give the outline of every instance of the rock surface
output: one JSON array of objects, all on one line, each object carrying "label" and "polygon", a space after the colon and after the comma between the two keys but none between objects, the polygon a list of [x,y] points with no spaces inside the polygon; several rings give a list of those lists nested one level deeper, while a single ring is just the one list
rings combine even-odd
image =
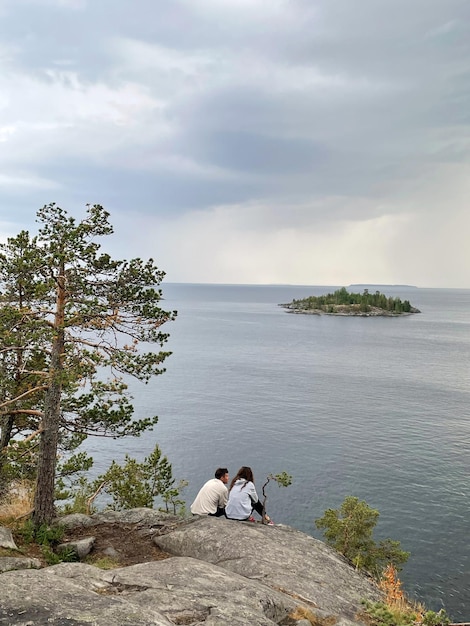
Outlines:
[{"label": "rock surface", "polygon": [[84,563],[65,563],[37,570],[10,571],[1,574],[0,624],[19,626],[50,624],[58,626],[138,626],[168,626],[176,624],[199,626],[260,626],[285,625],[349,626],[360,623],[361,598],[377,599],[381,596],[373,582],[357,572],[334,551],[321,542],[287,526],[271,526],[207,517],[183,521],[146,509],[136,509],[122,514],[69,517],[64,519],[65,524],[82,526],[93,535],[93,526],[111,521],[137,524],[152,534],[154,542],[172,556],[163,560],[146,562],[110,570],[102,570]]},{"label": "rock surface", "polygon": [[15,543],[10,528],[0,527],[0,547],[5,549],[16,550],[18,549]]},{"label": "rock surface", "polygon": [[155,539],[156,544],[169,553],[196,558],[241,575],[251,580],[256,580],[271,588],[279,590],[311,607],[319,610],[320,614],[334,616],[345,623],[354,623],[362,598],[379,598],[377,587],[372,581],[356,571],[335,551],[321,542],[288,526],[271,526],[207,517]]},{"label": "rock surface", "polygon": [[[37,569],[41,568],[41,562],[37,559],[26,557],[0,557],[0,574],[8,571],[28,569],[32,568]],[[2,623],[0,620],[0,624]]]}]

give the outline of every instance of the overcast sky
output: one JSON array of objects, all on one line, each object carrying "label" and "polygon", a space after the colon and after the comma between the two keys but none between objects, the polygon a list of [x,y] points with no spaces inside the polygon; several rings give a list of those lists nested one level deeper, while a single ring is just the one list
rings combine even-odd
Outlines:
[{"label": "overcast sky", "polygon": [[172,282],[263,283],[342,285],[353,283],[404,283],[427,287],[470,287],[470,0],[0,0],[0,241],[24,228],[36,232],[36,210],[52,201],[80,219],[87,203],[102,204],[110,213],[116,233],[107,245],[117,258],[152,257]]}]

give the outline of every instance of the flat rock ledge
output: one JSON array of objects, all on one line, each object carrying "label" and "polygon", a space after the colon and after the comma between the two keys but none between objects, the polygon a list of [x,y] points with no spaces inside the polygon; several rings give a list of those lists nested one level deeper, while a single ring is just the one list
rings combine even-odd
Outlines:
[{"label": "flat rock ledge", "polygon": [[19,626],[45,625],[66,626],[171,626],[177,624],[193,626],[309,626],[350,626],[361,623],[361,599],[378,600],[381,594],[374,582],[354,569],[340,555],[320,541],[285,525],[269,526],[210,517],[199,517],[183,520],[148,509],[135,509],[121,513],[112,512],[90,516],[68,516],[60,521],[69,526],[90,526],[90,536],[96,523],[133,523],[148,531],[156,545],[173,556],[164,560],[148,562],[105,571],[83,563],[63,563],[38,570],[26,569],[1,573],[0,624]]}]

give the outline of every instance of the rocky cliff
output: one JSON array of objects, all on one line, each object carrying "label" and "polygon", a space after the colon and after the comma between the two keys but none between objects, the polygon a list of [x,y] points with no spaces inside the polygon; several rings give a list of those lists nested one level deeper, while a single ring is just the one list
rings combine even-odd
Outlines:
[{"label": "rocky cliff", "polygon": [[[354,570],[340,555],[320,541],[285,525],[267,526],[257,523],[229,521],[223,518],[204,517],[181,521],[149,509],[136,509],[119,514],[113,512],[91,516],[73,515],[62,519],[67,528],[82,528],[81,549],[93,550],[93,536],[100,523],[128,524],[129,532],[124,542],[131,544],[136,532],[145,534],[168,557],[105,571],[83,562],[65,563],[39,569],[10,570],[0,574],[0,624],[20,626],[50,624],[57,626],[168,626],[179,624],[198,626],[261,626],[284,625],[349,626],[360,623],[361,599],[380,599],[380,593],[372,580]],[[117,555],[124,546],[117,544],[112,548]]]}]

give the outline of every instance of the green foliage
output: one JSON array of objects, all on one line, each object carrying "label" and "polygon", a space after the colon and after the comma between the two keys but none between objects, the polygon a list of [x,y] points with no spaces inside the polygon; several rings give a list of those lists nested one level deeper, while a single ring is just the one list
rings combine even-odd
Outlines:
[{"label": "green foliage", "polygon": [[88,513],[87,507],[89,498],[93,495],[93,484],[88,480],[86,473],[93,467],[93,460],[86,452],[81,452],[71,456],[63,462],[57,465],[55,500],[61,502],[65,503],[59,507],[61,513],[65,514],[76,513]]},{"label": "green foliage", "polygon": [[26,544],[29,544],[33,542],[35,537],[35,527],[31,520],[28,519],[23,525],[19,527],[17,531],[18,533]]},{"label": "green foliage", "polygon": [[373,538],[373,531],[377,523],[379,515],[378,511],[369,507],[365,501],[360,501],[357,497],[347,496],[339,509],[328,509],[321,518],[315,520],[316,527],[324,530],[324,536],[328,544],[334,548],[348,559],[359,569],[366,569],[378,577],[386,564],[391,563],[398,569],[399,565],[407,561],[409,553],[400,549],[400,542],[387,539],[376,543]]},{"label": "green foliage", "polygon": [[349,292],[343,287],[333,293],[320,296],[311,296],[300,300],[295,299],[289,304],[282,305],[288,308],[299,311],[318,310],[322,310],[328,313],[335,313],[338,307],[346,307],[362,313],[370,312],[374,308],[381,309],[390,313],[399,314],[413,312],[418,312],[413,308],[408,300],[403,301],[399,298],[387,298],[384,294],[377,291],[372,295],[366,288],[362,294]]},{"label": "green foliage", "polygon": [[49,565],[53,565],[62,562],[76,562],[80,560],[76,551],[73,547],[69,546],[62,548],[56,552],[47,546],[43,546],[43,549],[42,549],[44,557]]},{"label": "green foliage", "polygon": [[17,531],[25,544],[35,543],[40,546],[43,557],[48,565],[54,565],[63,562],[74,562],[78,560],[77,552],[71,547],[67,547],[56,553],[55,549],[60,542],[64,534],[64,527],[60,525],[51,526],[44,524],[36,526],[32,520],[27,520]]},{"label": "green foliage", "polygon": [[37,461],[37,453],[38,447],[37,442],[31,441],[15,441],[0,451],[0,456],[4,457],[0,464],[0,479],[5,487],[10,484],[16,481],[28,480],[34,481],[36,475]]},{"label": "green foliage", "polygon": [[272,473],[268,475],[265,482],[262,487],[263,501],[263,522],[265,522],[265,518],[266,502],[268,497],[266,492],[266,488],[268,484],[272,481],[276,482],[279,487],[289,487],[292,483],[292,476],[284,471],[278,474],[272,474]]},{"label": "green foliage", "polygon": [[187,480],[181,479],[178,484],[178,485],[166,490],[161,494],[161,498],[165,506],[165,512],[171,512],[175,515],[185,516],[186,510],[185,501],[179,497],[185,487],[189,484]]},{"label": "green foliage", "polygon": [[375,626],[416,626],[417,614],[406,607],[400,610],[389,607],[386,603],[380,602],[363,601],[364,608],[366,612]]},{"label": "green foliage", "polygon": [[64,529],[62,525],[51,526],[44,524],[37,526],[29,518],[22,526],[17,529],[17,533],[21,536],[22,540],[27,544],[35,542],[39,545],[44,546],[54,546],[59,543],[62,538],[64,533]]},{"label": "green foliage", "polygon": [[89,481],[87,477],[83,476],[71,477],[71,483],[67,488],[63,479],[59,479],[55,497],[58,502],[62,501],[65,503],[57,507],[59,512],[65,515],[74,513],[89,514],[88,503],[93,494],[93,483]]},{"label": "green foliage", "polygon": [[449,617],[444,609],[440,609],[437,613],[432,611],[427,611],[424,616],[422,622],[426,626],[448,626],[451,621]]},{"label": "green foliage", "polygon": [[431,611],[427,611],[422,615],[406,602],[398,606],[390,606],[383,602],[372,602],[367,600],[363,600],[364,609],[373,625],[376,626],[415,626],[419,625],[430,626],[448,626],[451,621],[444,608],[437,612]]},{"label": "green foliage", "polygon": [[161,497],[168,511],[171,504],[175,512],[180,511],[184,505],[184,501],[178,499],[180,491],[186,485],[184,480],[176,487],[172,472],[172,467],[167,458],[162,455],[160,448],[157,444],[152,453],[141,462],[126,455],[124,464],[120,465],[113,461],[109,469],[96,480],[95,486],[104,485],[103,489],[112,499],[112,508],[119,510],[140,507],[153,507],[154,500],[157,496]]},{"label": "green foliage", "polygon": [[[0,424],[0,477],[3,483],[5,469],[14,453],[9,449],[30,438],[36,438],[29,451],[37,477],[34,520],[37,526],[53,518],[56,459],[58,451],[72,452],[89,435],[116,437],[137,436],[157,423],[156,415],[135,420],[125,378],[131,376],[145,383],[165,371],[161,364],[170,353],[161,350],[169,335],[161,332],[161,325],[175,318],[176,313],[160,309],[162,294],[158,286],[165,275],[149,259],[115,260],[101,251],[98,239],[113,233],[108,214],[100,205],[87,206],[86,217],[78,222],[55,204],[48,204],[38,211],[39,230],[35,237],[24,231],[0,245]],[[26,458],[16,454],[18,465],[15,469],[17,475]],[[150,344],[156,344],[160,349],[154,350]]]},{"label": "green foliage", "polygon": [[277,483],[279,487],[287,487],[291,485],[292,483],[292,476],[291,476],[284,471],[280,473],[275,475],[270,474],[267,478],[269,483],[269,480],[273,480]]},{"label": "green foliage", "polygon": [[54,526],[50,526],[43,524],[35,528],[34,536],[37,543],[41,545],[49,546],[53,546],[59,543],[63,536],[64,532],[64,528],[60,525]]}]

